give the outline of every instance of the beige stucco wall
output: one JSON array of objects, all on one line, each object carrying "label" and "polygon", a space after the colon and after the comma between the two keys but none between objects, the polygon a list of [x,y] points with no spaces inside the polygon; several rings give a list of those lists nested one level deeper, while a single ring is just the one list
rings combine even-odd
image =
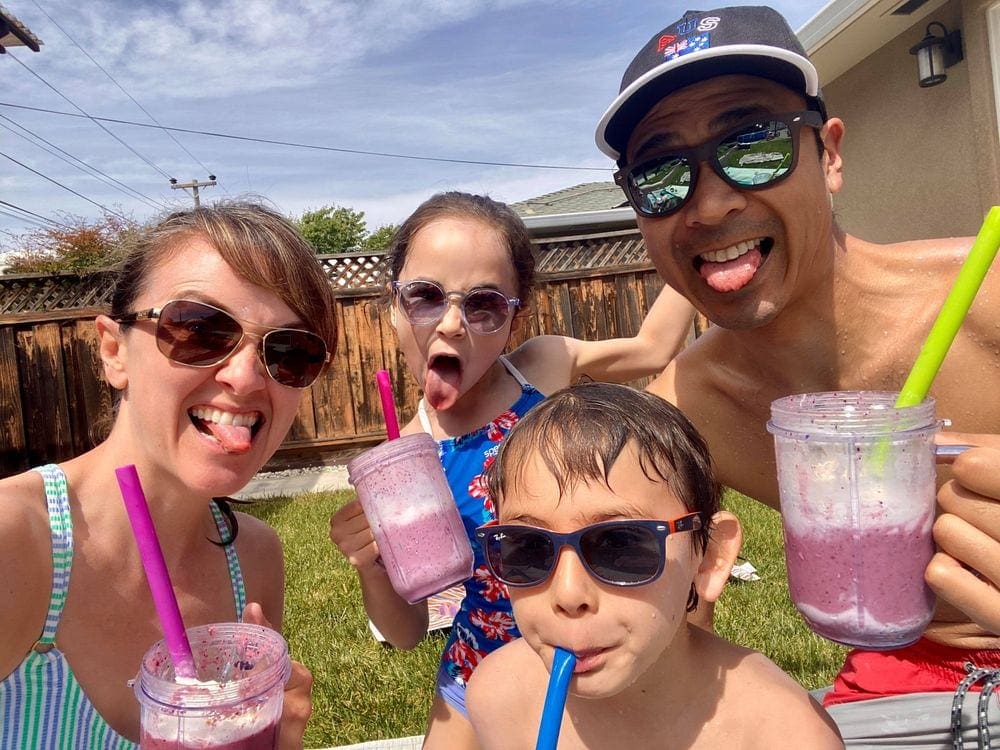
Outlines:
[{"label": "beige stucco wall", "polygon": [[[850,233],[875,241],[888,242],[906,239],[975,234],[989,206],[1000,203],[1000,178],[997,165],[1000,155],[985,13],[997,0],[952,0],[832,82],[823,82],[829,113],[845,120],[846,132],[843,148],[845,185],[834,204],[842,226]],[[918,87],[915,58],[907,51],[923,37],[929,20],[944,22],[948,29],[962,28],[965,59],[947,70],[947,81],[929,89]]]}]

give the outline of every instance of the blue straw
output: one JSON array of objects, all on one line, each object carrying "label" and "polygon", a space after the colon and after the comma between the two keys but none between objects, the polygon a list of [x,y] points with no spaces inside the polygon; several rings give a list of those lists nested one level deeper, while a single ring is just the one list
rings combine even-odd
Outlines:
[{"label": "blue straw", "polygon": [[549,682],[544,704],[535,750],[556,750],[569,683],[575,665],[576,659],[573,653],[558,647],[554,650],[553,662]]}]

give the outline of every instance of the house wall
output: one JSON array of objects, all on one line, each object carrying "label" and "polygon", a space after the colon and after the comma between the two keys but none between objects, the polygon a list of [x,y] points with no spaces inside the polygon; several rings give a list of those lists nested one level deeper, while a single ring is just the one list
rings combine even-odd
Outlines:
[{"label": "house wall", "polygon": [[[847,126],[843,146],[845,186],[833,201],[840,223],[848,232],[876,242],[976,234],[988,207],[1000,203],[1000,178],[997,173],[1000,153],[986,19],[988,9],[998,0],[952,0],[833,81],[823,85],[830,115],[842,118]],[[947,70],[948,80],[932,88],[918,87],[915,58],[908,49],[922,39],[929,20],[940,21],[950,30],[961,27],[965,59]]]}]

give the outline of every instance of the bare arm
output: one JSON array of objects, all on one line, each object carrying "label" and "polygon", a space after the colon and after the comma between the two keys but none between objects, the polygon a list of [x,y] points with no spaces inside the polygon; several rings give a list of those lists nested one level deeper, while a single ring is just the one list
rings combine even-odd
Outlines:
[{"label": "bare arm", "polygon": [[761,654],[755,653],[745,660],[746,669],[741,670],[745,676],[734,685],[735,690],[726,690],[726,701],[737,701],[744,725],[754,726],[746,747],[773,750],[780,748],[809,748],[813,750],[839,750],[845,746],[834,721],[818,702],[786,673]]},{"label": "bare arm", "polygon": [[283,624],[285,577],[284,555],[281,542],[275,530],[260,519],[241,512],[236,512],[239,530],[236,543],[245,581],[248,603],[258,603],[268,626],[281,632]]},{"label": "bare arm", "polygon": [[485,750],[505,750],[509,748],[523,748],[533,746],[541,712],[542,697],[546,688],[547,674],[538,656],[523,639],[518,639],[489,654],[475,669],[466,689],[466,706],[481,747]]},{"label": "bare arm", "polygon": [[16,668],[42,633],[52,584],[52,568],[51,545],[41,477],[32,471],[0,482],[0,497],[6,510],[0,515],[0,569],[3,573],[0,588],[0,665],[0,679],[4,678]]},{"label": "bare arm", "polygon": [[661,372],[686,344],[695,311],[688,301],[666,284],[649,310],[635,336],[592,341],[560,336],[538,336],[526,342],[512,355],[516,366],[524,368],[529,379],[547,394],[586,376],[598,381],[625,382]]},{"label": "bare arm", "polygon": [[380,561],[377,546],[359,501],[353,499],[331,517],[330,528],[330,539],[358,573],[366,612],[370,620],[393,646],[404,649],[414,648],[426,634],[429,617],[426,602],[411,605],[395,592]]}]

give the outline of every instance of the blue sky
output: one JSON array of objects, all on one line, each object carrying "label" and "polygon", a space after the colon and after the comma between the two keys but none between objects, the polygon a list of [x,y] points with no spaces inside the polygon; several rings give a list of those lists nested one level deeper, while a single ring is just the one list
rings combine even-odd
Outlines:
[{"label": "blue sky", "polygon": [[[169,175],[182,183],[216,174],[219,186],[202,189],[202,200],[255,194],[289,216],[333,203],[364,211],[370,228],[401,221],[423,199],[440,190],[463,189],[514,202],[579,183],[610,178],[611,162],[594,147],[594,125],[618,90],[621,74],[641,44],[688,8],[688,3],[603,0],[102,0],[4,0],[4,6],[44,42],[40,54],[17,46],[0,60],[0,200],[57,221],[64,214],[95,218],[103,207],[144,221],[168,207],[192,205],[188,192],[169,188]],[[102,122],[117,139],[90,120],[6,106],[10,104],[152,124],[130,95],[163,126],[328,147],[473,161],[573,167],[577,169],[549,169],[404,159],[282,146],[189,133],[172,133],[178,143],[160,129]],[[771,3],[798,29],[825,5],[827,0],[782,0]],[[13,237],[34,225],[0,212],[0,248],[10,249]],[[68,153],[128,187],[113,187],[70,165]],[[36,146],[38,136],[64,152],[62,160]]]}]

